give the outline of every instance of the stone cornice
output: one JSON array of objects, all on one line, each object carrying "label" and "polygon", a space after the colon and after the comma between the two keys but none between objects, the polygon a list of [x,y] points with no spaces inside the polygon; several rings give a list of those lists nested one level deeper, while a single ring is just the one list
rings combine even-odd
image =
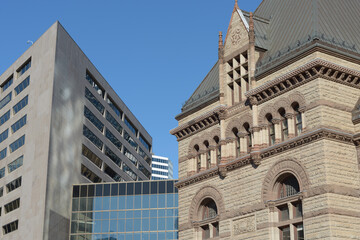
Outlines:
[{"label": "stone cornice", "polygon": [[[352,134],[331,129],[327,128],[319,128],[319,129],[305,133],[299,136],[261,150],[258,155],[259,155],[259,159],[254,159],[257,161],[261,161],[261,159],[267,158],[301,146],[307,144],[317,141],[325,139],[342,142],[349,144],[354,145],[354,138]],[[192,184],[198,182],[220,175],[226,178],[226,173],[228,172],[247,165],[254,164],[254,160],[252,155],[248,154],[227,162],[225,164],[221,164],[218,166],[192,176],[180,180],[176,185],[178,188],[182,188]]]},{"label": "stone cornice", "polygon": [[320,59],[316,59],[308,63],[285,75],[267,82],[256,88],[247,92],[246,96],[251,99],[252,104],[260,104],[265,102],[302,85],[313,80],[319,78],[323,78],[335,82],[359,89],[360,89],[360,72],[352,69],[348,68]]},{"label": "stone cornice", "polygon": [[226,107],[222,105],[219,106],[198,117],[171,130],[170,133],[171,134],[176,136],[178,141],[182,140],[199,132],[210,127],[215,125],[219,123],[220,119],[219,118],[219,113],[224,112],[224,111]]}]

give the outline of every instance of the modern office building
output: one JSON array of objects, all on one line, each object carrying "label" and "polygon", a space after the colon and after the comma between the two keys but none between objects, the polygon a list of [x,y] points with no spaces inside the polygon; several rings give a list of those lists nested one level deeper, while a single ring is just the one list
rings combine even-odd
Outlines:
[{"label": "modern office building", "polygon": [[153,181],[131,182],[90,184],[76,185],[73,186],[72,206],[71,229],[70,240],[169,240],[178,239],[178,194],[175,186],[176,180],[165,180],[161,181]]},{"label": "modern office building", "polygon": [[151,178],[151,164],[152,138],[77,45],[60,24],[56,22],[19,58],[0,76],[1,91],[0,96],[0,205],[1,213],[0,224],[2,229],[0,239],[55,240],[68,238],[70,222],[72,185],[81,183],[147,180]]},{"label": "modern office building", "polygon": [[152,158],[152,180],[158,180],[169,179],[173,179],[173,165],[171,161],[169,158],[153,155]]},{"label": "modern office building", "polygon": [[179,149],[179,238],[183,240],[194,239],[254,240],[347,239],[359,239],[360,233],[359,187],[360,181],[360,41],[359,0],[263,0],[254,13],[241,10],[236,2],[225,38],[219,35],[218,56],[213,67],[176,116],[179,125],[170,132],[177,137]]}]

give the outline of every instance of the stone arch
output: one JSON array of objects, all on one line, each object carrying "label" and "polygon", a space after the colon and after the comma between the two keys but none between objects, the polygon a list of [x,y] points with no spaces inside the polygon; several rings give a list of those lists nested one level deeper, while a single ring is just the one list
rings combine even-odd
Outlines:
[{"label": "stone arch", "polygon": [[306,100],[304,96],[300,92],[296,92],[292,93],[289,97],[289,101],[290,107],[292,103],[297,102],[298,102],[300,108],[306,107]]},{"label": "stone arch", "polygon": [[271,106],[267,105],[269,106],[265,106],[260,110],[259,115],[259,123],[262,124],[266,124],[267,122],[266,117],[265,119],[266,114],[270,113],[271,115],[272,113],[273,118],[278,118],[279,113],[278,115],[277,110],[275,107]]},{"label": "stone arch", "polygon": [[273,105],[276,106],[276,110],[277,112],[280,108],[284,108],[287,114],[288,113],[291,111],[291,104],[289,100],[285,98],[283,98],[279,100]]},{"label": "stone arch", "polygon": [[190,205],[189,212],[189,221],[192,225],[195,222],[200,220],[198,211],[200,207],[200,204],[207,198],[209,198],[213,200],[216,204],[220,220],[225,213],[225,207],[222,194],[221,193],[218,189],[213,186],[209,185],[206,186],[202,187],[194,196]]},{"label": "stone arch", "polygon": [[201,139],[203,138],[199,137],[194,137],[196,138],[193,138],[190,142],[188,146],[188,154],[192,154],[195,153],[194,148],[195,145],[198,144],[201,150],[201,145],[203,145]]},{"label": "stone arch", "polygon": [[241,132],[244,131],[243,127],[244,123],[248,122],[250,126],[251,129],[252,127],[252,117],[249,115],[245,115],[233,119],[229,122],[226,129],[225,134],[226,137],[231,137],[232,131],[232,129],[236,127],[240,133]]},{"label": "stone arch", "polygon": [[262,199],[264,203],[270,200],[275,200],[276,198],[274,188],[279,177],[286,173],[294,175],[298,181],[301,191],[308,190],[310,183],[308,175],[305,169],[300,162],[295,159],[285,159],[277,162],[269,169],[267,174],[263,182],[262,193]]},{"label": "stone arch", "polygon": [[210,144],[211,145],[215,146],[216,144],[214,140],[214,137],[217,136],[218,136],[221,141],[220,128],[215,128],[217,129],[214,129],[208,133],[206,140],[208,140]]}]

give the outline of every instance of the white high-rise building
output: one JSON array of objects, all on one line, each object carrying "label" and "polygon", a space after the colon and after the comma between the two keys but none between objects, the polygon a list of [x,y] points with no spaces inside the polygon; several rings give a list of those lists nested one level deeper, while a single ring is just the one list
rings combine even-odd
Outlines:
[{"label": "white high-rise building", "polygon": [[171,161],[169,158],[160,156],[153,155],[152,158],[152,180],[172,179],[173,179],[173,165]]}]

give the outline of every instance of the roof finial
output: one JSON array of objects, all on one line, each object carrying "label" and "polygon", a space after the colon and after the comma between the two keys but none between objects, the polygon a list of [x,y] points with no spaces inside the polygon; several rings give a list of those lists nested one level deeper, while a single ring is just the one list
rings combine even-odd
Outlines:
[{"label": "roof finial", "polygon": [[222,31],[220,31],[219,34],[218,50],[218,56],[220,60],[223,56],[223,44]]},{"label": "roof finial", "polygon": [[238,2],[238,0],[235,0],[235,4],[234,8],[239,9]]}]

